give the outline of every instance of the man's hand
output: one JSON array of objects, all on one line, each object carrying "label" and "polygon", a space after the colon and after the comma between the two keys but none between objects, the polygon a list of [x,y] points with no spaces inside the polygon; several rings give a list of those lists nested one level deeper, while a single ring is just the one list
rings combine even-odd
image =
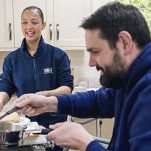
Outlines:
[{"label": "man's hand", "polygon": [[50,141],[53,140],[57,146],[65,147],[75,149],[82,151],[85,151],[87,146],[93,139],[93,138],[83,127],[83,126],[77,123],[71,122],[66,122],[62,123],[58,123],[54,125],[50,125],[50,128],[54,130],[47,135],[47,139]]},{"label": "man's hand", "polygon": [[29,116],[33,116],[46,112],[55,112],[57,111],[58,103],[57,98],[53,96],[51,97],[46,97],[41,95],[33,94],[26,94],[20,97],[16,100],[14,102],[13,106],[15,106],[19,108],[22,112],[24,114]]}]

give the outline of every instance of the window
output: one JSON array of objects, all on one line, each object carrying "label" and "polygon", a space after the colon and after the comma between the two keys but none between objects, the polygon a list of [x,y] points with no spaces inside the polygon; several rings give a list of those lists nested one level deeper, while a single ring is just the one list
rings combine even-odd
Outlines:
[{"label": "window", "polygon": [[147,0],[114,0],[116,1],[123,2],[121,3],[131,4],[138,8],[144,16],[147,22],[151,32],[151,1]]}]

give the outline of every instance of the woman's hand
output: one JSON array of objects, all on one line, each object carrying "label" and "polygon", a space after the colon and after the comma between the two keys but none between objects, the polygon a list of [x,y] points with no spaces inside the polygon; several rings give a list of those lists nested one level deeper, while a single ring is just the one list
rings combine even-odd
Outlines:
[{"label": "woman's hand", "polygon": [[2,100],[0,100],[0,112],[3,110],[4,104]]}]

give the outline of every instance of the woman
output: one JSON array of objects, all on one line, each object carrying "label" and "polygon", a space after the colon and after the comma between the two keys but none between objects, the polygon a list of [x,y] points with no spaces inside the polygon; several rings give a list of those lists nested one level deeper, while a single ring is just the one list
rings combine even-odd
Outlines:
[{"label": "woman", "polygon": [[[44,29],[46,24],[44,20],[43,14],[40,8],[33,6],[31,6],[24,9],[21,16],[21,27],[24,38],[22,42],[21,47],[16,50],[12,52],[5,58],[3,66],[3,70],[2,79],[0,82],[0,111],[15,92],[18,97],[27,93],[38,93],[39,95],[52,96],[50,95],[68,94],[72,92],[73,86],[73,78],[71,74],[70,65],[68,57],[66,53],[60,49],[45,43],[41,34],[42,30]],[[31,118],[31,121],[37,121],[41,125],[47,127],[51,124],[64,121],[68,118],[64,115],[51,115],[50,113],[46,113]]]}]

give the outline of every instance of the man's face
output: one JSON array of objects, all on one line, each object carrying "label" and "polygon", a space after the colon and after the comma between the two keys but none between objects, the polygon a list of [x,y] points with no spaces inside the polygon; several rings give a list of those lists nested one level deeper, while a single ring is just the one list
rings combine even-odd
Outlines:
[{"label": "man's face", "polygon": [[120,88],[123,82],[126,72],[127,72],[125,68],[124,70],[124,61],[121,54],[120,50],[118,48],[114,49],[111,49],[107,41],[101,38],[100,37],[100,30],[96,29],[94,30],[86,30],[86,45],[87,49],[90,54],[89,64],[91,67],[95,66],[98,71],[101,70],[100,79],[100,84],[105,87],[112,88]]}]

